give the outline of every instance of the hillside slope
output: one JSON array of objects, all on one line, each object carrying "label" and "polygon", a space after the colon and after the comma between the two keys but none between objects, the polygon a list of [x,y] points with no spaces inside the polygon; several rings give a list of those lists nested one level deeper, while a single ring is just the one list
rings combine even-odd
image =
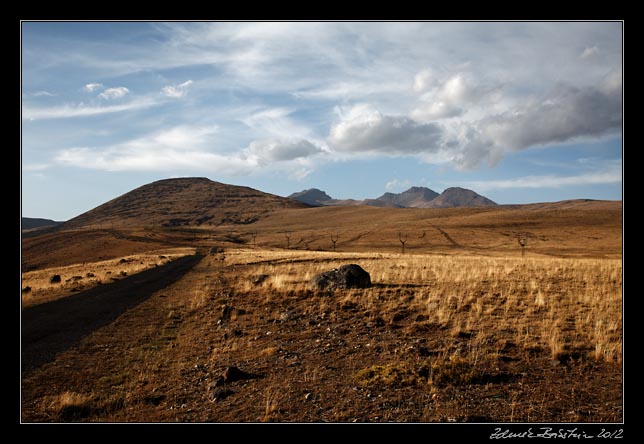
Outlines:
[{"label": "hillside slope", "polygon": [[288,208],[305,208],[309,205],[278,196],[266,193],[247,187],[235,186],[212,181],[206,178],[178,178],[157,181],[140,187],[97,207],[66,222],[61,228],[66,229],[93,226],[109,227],[114,226],[159,226],[166,227],[189,226],[216,226],[224,224],[250,224],[274,210]]}]

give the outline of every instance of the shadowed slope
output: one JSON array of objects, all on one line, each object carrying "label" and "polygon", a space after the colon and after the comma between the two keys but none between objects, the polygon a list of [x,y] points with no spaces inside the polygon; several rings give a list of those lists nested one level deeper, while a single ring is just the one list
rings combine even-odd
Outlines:
[{"label": "shadowed slope", "polygon": [[52,360],[56,354],[75,346],[86,336],[95,330],[113,321],[124,312],[149,298],[153,293],[162,289],[179,279],[199,262],[203,256],[196,255],[182,257],[161,267],[151,269],[113,283],[113,284],[101,286],[61,299],[22,310],[22,371],[26,373]]}]

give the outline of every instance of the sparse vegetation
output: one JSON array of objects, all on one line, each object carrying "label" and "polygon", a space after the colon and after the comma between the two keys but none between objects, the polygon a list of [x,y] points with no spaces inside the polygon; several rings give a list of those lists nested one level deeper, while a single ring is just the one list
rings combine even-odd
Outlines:
[{"label": "sparse vegetation", "polygon": [[[108,322],[89,329],[82,337],[58,338],[64,344],[43,364],[22,372],[22,421],[260,422],[265,421],[414,422],[483,421],[504,422],[618,422],[622,420],[622,291],[621,222],[613,206],[601,211],[532,209],[511,211],[504,208],[403,211],[362,207],[287,209],[265,215],[241,231],[234,222],[220,227],[106,228],[50,233],[25,239],[22,288],[23,314],[59,305],[46,302],[66,298],[78,310],[86,292],[119,287],[124,299],[140,294],[132,290],[138,274],[189,254],[202,253],[179,277],[153,290]],[[372,287],[317,291],[309,281],[319,273],[356,263],[370,274]],[[223,369],[234,366],[259,377],[219,383]],[[518,251],[517,230],[529,234],[530,248]],[[32,343],[23,340],[23,362],[33,360]],[[54,285],[48,280],[57,273],[62,281]],[[261,246],[254,240],[261,231]]]}]

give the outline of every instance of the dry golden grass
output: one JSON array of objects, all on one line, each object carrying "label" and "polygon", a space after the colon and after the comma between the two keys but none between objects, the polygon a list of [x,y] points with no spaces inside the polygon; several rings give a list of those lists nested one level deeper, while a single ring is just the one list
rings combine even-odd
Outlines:
[{"label": "dry golden grass", "polygon": [[94,398],[94,394],[84,394],[68,391],[66,391],[58,395],[47,398],[44,403],[44,408],[52,417],[65,420],[73,419],[78,416],[86,415]]},{"label": "dry golden grass", "polygon": [[[163,265],[170,261],[189,254],[194,254],[194,248],[173,248],[151,251],[145,254],[128,255],[115,259],[89,263],[80,263],[59,267],[48,268],[22,273],[22,304],[23,308],[36,305],[70,295],[82,290],[86,290],[102,284],[107,284],[114,280],[135,274],[150,268]],[[50,283],[50,278],[56,274],[61,276],[61,283]],[[30,291],[23,291],[29,286]]]},{"label": "dry golden grass", "polygon": [[[525,347],[541,347],[551,350],[553,359],[565,352],[584,353],[590,350],[597,359],[620,363],[622,352],[622,265],[620,260],[607,259],[536,258],[424,255],[405,255],[386,253],[373,254],[287,251],[248,251],[240,250],[226,252],[226,263],[230,265],[250,265],[248,274],[251,278],[242,281],[240,291],[263,291],[267,298],[277,297],[276,292],[304,291],[309,288],[309,280],[316,274],[354,261],[370,273],[374,288],[345,291],[342,301],[346,303],[352,301],[386,318],[395,314],[402,307],[427,317],[427,321],[449,329],[455,335],[474,330],[481,332],[477,337],[484,341],[485,332],[500,331],[511,332],[518,343]],[[267,274],[267,279],[257,285],[252,284],[252,276]],[[398,288],[410,290],[397,293]]]},{"label": "dry golden grass", "polygon": [[[25,385],[25,419],[40,421],[181,421],[202,422],[425,421],[436,422],[465,421],[610,422],[621,421],[622,303],[622,265],[620,260],[540,257],[363,253],[227,248],[223,254],[209,254],[179,280],[84,339],[80,347],[60,354],[54,362],[30,374]],[[309,281],[316,273],[356,262],[372,275],[372,288],[323,292],[310,289]],[[262,377],[223,385],[234,393],[214,402],[210,385],[231,364]],[[63,391],[94,394],[92,400],[80,400],[81,407],[66,410],[50,407],[52,399]],[[69,379],[67,371],[73,367],[81,382]],[[48,405],[32,401],[47,399]]]}]

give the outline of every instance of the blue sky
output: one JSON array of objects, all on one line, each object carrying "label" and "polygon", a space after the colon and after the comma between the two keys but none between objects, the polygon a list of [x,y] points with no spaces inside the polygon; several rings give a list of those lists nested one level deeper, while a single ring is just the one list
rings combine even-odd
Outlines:
[{"label": "blue sky", "polygon": [[401,23],[233,22],[89,22],[23,22],[22,31],[22,216],[67,220],[145,183],[171,177],[199,176],[226,183],[248,186],[283,196],[316,186],[336,198],[375,198],[385,192],[400,192],[412,186],[426,186],[440,192],[451,186],[468,187],[500,203],[529,203],[579,198],[622,199],[622,22],[407,22]]}]

